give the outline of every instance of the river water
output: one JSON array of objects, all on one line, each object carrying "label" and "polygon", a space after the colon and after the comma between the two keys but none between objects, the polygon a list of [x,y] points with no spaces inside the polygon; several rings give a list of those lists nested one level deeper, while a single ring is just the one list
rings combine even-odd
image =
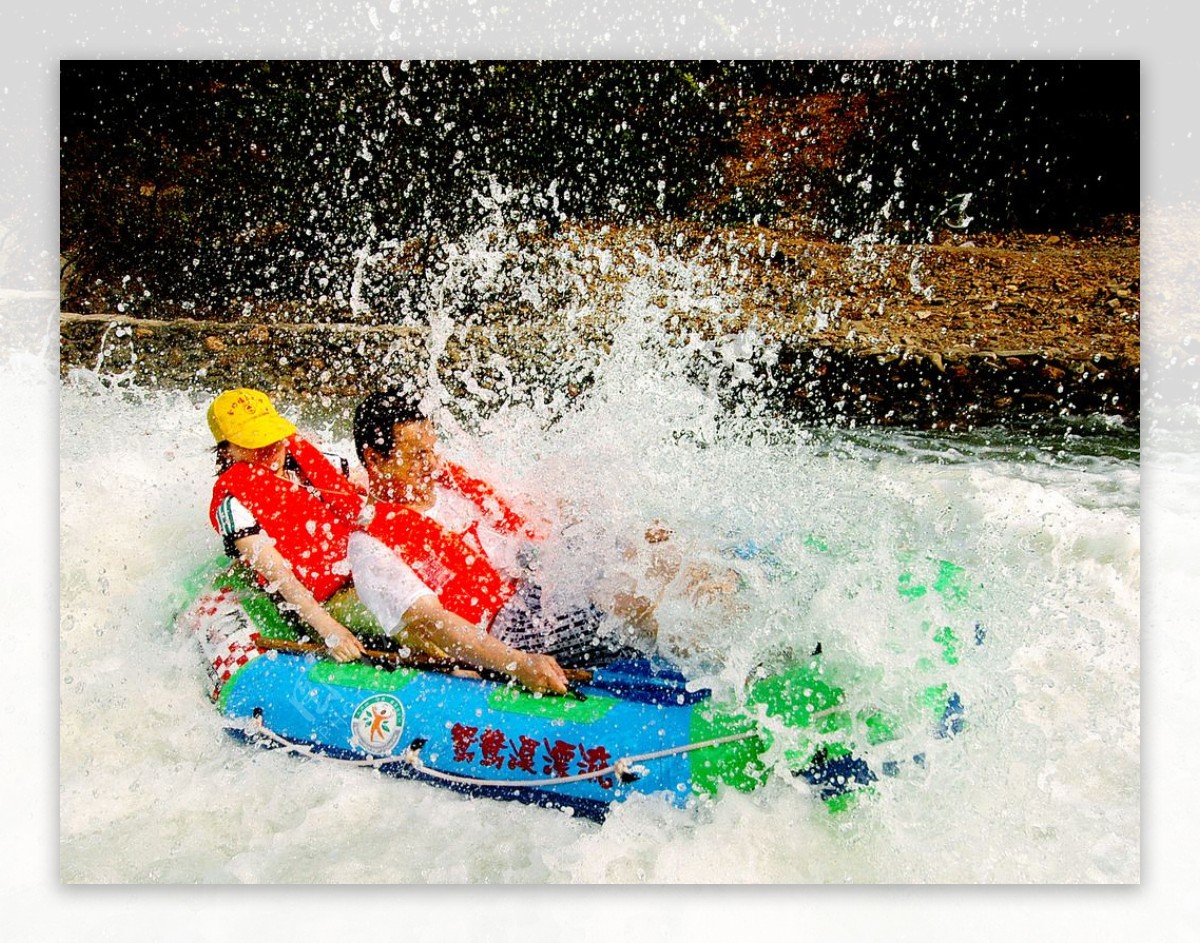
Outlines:
[{"label": "river water", "polygon": [[[957,435],[795,428],[761,410],[731,412],[644,330],[632,328],[615,342],[589,388],[567,405],[533,397],[470,414],[441,410],[445,449],[511,491],[575,522],[545,559],[550,581],[565,586],[611,569],[650,521],[668,522],[680,553],[738,581],[733,599],[693,599],[673,585],[661,606],[661,646],[719,692],[732,694],[755,665],[821,645],[831,662],[860,669],[855,697],[881,705],[904,694],[931,659],[952,682],[966,706],[968,728],[955,739],[913,742],[926,759],[848,810],[832,816],[795,778],[780,775],[754,794],[727,793],[682,811],[652,797],[624,803],[601,826],[537,808],[467,799],[431,787],[248,748],[229,739],[207,698],[198,654],[169,631],[183,577],[220,548],[205,519],[212,460],[204,410],[213,391],[145,389],[127,379],[76,370],[60,389],[60,876],[67,883],[1131,883],[1140,877],[1140,469],[1138,437],[1101,418],[1036,434],[982,431]],[[279,398],[284,410],[327,446],[353,456],[346,418],[354,403],[331,401],[306,408]],[[933,585],[942,560],[960,567],[962,595],[900,592]],[[957,637],[954,666],[933,634],[946,625]]]}]

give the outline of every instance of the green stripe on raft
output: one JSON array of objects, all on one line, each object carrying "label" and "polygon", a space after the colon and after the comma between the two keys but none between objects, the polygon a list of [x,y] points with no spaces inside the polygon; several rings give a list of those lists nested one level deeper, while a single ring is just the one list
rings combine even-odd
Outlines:
[{"label": "green stripe on raft", "polygon": [[[845,692],[825,679],[823,661],[817,656],[807,662],[751,684],[744,707],[709,704],[699,706],[692,717],[691,740],[695,742],[758,731],[758,736],[692,752],[691,761],[692,780],[701,792],[712,793],[722,784],[746,792],[764,783],[770,768],[763,755],[779,740],[786,766],[797,771],[810,765],[820,750],[829,758],[850,753],[855,721],[850,711],[841,708],[845,701]],[[869,742],[874,744],[893,739],[895,722],[874,711],[859,713]],[[758,714],[766,714],[767,725],[759,725]]]},{"label": "green stripe on raft", "polygon": [[554,719],[561,719],[586,724],[595,722],[608,714],[617,702],[614,698],[591,694],[583,701],[568,697],[555,697],[539,696],[513,686],[496,688],[488,697],[488,707],[505,712]]},{"label": "green stripe on raft", "polygon": [[419,676],[417,670],[409,668],[397,668],[385,670],[374,666],[362,663],[338,663],[327,661],[321,661],[314,664],[307,677],[314,682],[350,688],[363,689],[392,693],[403,690]]}]

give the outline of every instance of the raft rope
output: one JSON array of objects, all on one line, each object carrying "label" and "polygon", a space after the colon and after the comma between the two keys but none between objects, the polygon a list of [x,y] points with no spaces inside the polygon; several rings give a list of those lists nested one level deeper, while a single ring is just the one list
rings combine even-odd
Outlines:
[{"label": "raft rope", "polygon": [[419,755],[424,739],[417,740],[401,754],[363,759],[342,758],[314,751],[311,746],[294,742],[266,727],[257,712],[254,718],[247,721],[243,729],[248,735],[265,737],[290,752],[318,759],[338,762],[357,767],[378,767],[388,763],[402,763],[423,774],[446,782],[470,786],[540,787],[560,785],[596,779],[614,774],[623,782],[630,782],[638,779],[646,773],[645,769],[638,770],[636,764],[717,746],[760,736],[758,731],[749,731],[671,747],[651,752],[623,757],[610,765],[580,774],[550,778],[517,780],[500,778],[480,778],[455,775],[426,765]]}]

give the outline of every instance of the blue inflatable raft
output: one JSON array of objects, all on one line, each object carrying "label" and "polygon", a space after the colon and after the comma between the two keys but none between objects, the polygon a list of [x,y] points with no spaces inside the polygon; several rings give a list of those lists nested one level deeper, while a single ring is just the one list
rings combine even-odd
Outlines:
[{"label": "blue inflatable raft", "polygon": [[198,572],[191,584],[191,598],[176,623],[198,640],[209,664],[212,695],[232,735],[256,744],[378,769],[385,774],[427,782],[468,794],[555,807],[600,820],[613,804],[635,793],[660,794],[679,806],[723,788],[752,791],[778,768],[804,779],[832,809],[840,809],[900,763],[879,749],[902,740],[903,729],[915,726],[937,738],[956,734],[964,724],[958,697],[946,684],[927,686],[914,695],[907,717],[889,716],[873,708],[854,709],[842,688],[830,681],[820,652],[787,670],[753,681],[740,705],[718,704],[709,690],[691,685],[674,666],[658,658],[623,661],[589,671],[568,696],[535,695],[509,683],[438,665],[406,665],[402,656],[383,652],[373,663],[339,664],[308,650],[287,618],[241,568],[222,557]]}]

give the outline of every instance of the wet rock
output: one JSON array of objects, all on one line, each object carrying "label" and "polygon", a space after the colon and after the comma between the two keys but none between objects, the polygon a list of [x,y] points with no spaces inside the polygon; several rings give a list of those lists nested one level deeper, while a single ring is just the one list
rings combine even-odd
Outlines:
[{"label": "wet rock", "polygon": [[[567,226],[552,240],[530,238],[518,263],[523,272],[537,272],[538,305],[525,298],[531,279],[514,275],[506,290],[467,300],[449,313],[457,329],[441,347],[437,369],[448,384],[483,383],[496,357],[518,378],[546,375],[566,362],[602,358],[611,347],[616,322],[631,315],[624,290],[632,278],[651,286],[646,307],[667,334],[666,343],[707,343],[753,328],[766,353],[748,366],[753,377],[730,377],[721,394],[735,397],[746,384],[764,393],[775,407],[806,422],[923,426],[1022,423],[1061,413],[1113,412],[1137,422],[1139,342],[1137,319],[1117,314],[1138,305],[1137,240],[1094,242],[1073,238],[971,236],[934,246],[819,244],[794,231],[667,224],[604,232]],[[93,367],[101,361],[163,384],[221,386],[275,382],[304,396],[355,396],[406,375],[426,376],[430,368],[430,328],[421,309],[363,315],[329,299],[265,303],[248,298],[203,321],[166,307],[159,318],[63,313],[60,325],[61,367]],[[707,295],[694,298],[654,279],[663,246],[693,270]],[[580,247],[601,245],[611,260],[602,274]],[[777,244],[769,255],[753,247]]]}]

